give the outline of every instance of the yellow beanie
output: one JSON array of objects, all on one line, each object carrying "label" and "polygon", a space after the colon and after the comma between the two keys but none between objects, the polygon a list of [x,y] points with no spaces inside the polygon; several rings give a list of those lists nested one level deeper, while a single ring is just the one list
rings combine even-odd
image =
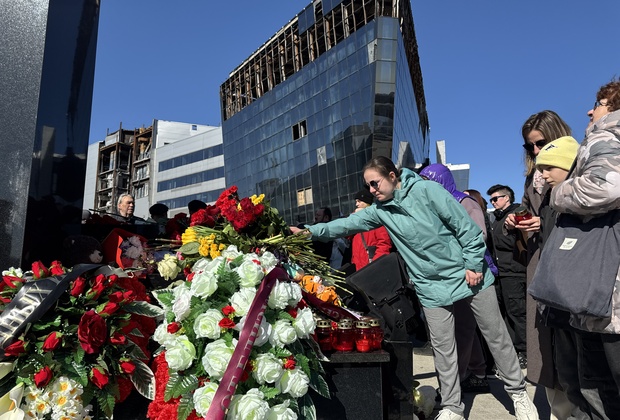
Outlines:
[{"label": "yellow beanie", "polygon": [[542,148],[536,158],[536,166],[545,165],[560,168],[569,171],[576,157],[579,146],[579,144],[572,136],[563,136],[549,143]]}]

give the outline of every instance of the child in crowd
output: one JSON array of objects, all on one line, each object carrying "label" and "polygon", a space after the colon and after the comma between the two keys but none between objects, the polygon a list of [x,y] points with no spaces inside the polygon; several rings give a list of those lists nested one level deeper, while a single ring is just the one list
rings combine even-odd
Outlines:
[{"label": "child in crowd", "polygon": [[[553,368],[559,384],[565,392],[568,403],[554,407],[554,413],[562,418],[590,418],[591,412],[585,398],[581,393],[578,376],[578,365],[576,345],[576,337],[577,331],[569,325],[569,313],[558,309],[539,306],[539,313],[536,319],[535,326],[536,330],[543,325],[550,330],[552,337]],[[571,136],[563,136],[549,143],[541,149],[535,160],[536,169],[541,172],[542,177],[552,189],[566,179],[575,159],[579,146],[578,142]],[[550,188],[543,198],[539,211],[541,221],[540,246],[541,252],[555,224],[558,213],[549,206],[551,191]]]}]

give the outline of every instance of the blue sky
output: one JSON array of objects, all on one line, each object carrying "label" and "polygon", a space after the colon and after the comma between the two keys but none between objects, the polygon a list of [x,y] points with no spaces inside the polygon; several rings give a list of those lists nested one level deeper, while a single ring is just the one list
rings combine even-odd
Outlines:
[{"label": "blue sky", "polygon": [[[467,1],[459,0],[414,0],[412,4],[431,131],[431,161],[435,161],[434,142],[446,139],[448,163],[471,163],[470,186],[485,194],[488,187],[496,183],[510,184],[519,198],[523,190],[523,153],[520,127],[530,114],[546,109],[555,110],[571,126],[575,138],[581,142],[587,122],[586,112],[592,106],[598,88],[620,73],[617,26],[617,0],[578,1],[574,0]],[[220,126],[219,88],[230,72],[308,4],[309,0],[228,1],[184,0],[173,2],[161,0],[103,0],[101,5],[90,142],[102,140],[108,131],[116,131],[121,124],[128,129],[151,125],[153,118]]]}]

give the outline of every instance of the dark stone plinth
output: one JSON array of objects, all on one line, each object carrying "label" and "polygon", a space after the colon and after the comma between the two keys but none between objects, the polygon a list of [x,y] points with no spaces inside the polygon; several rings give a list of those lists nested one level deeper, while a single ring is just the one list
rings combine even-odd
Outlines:
[{"label": "dark stone plinth", "polygon": [[322,420],[335,419],[385,419],[387,412],[387,402],[384,385],[387,367],[390,360],[389,354],[383,350],[369,353],[343,353],[339,352],[328,355],[331,361],[322,363],[326,373],[326,378],[330,391],[331,399],[326,399],[311,391],[311,395],[317,411],[317,419]]},{"label": "dark stone plinth", "polygon": [[27,270],[31,261],[42,260],[46,265],[56,258],[64,237],[75,232],[74,226],[80,224],[85,177],[86,159],[90,122],[99,11],[99,0],[12,0],[1,3],[0,12],[0,61],[3,67],[0,82],[0,155],[3,159],[0,173],[0,267],[21,266]]},{"label": "dark stone plinth", "polygon": [[412,419],[413,415],[413,346],[411,342],[408,341],[404,342],[383,342],[383,349],[390,354],[389,366],[385,368],[388,376],[384,382],[386,398],[387,398],[388,414],[388,419]]}]

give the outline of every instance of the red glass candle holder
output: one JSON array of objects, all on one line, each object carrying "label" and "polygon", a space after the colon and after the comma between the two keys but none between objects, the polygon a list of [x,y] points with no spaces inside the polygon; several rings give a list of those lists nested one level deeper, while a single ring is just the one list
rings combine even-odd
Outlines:
[{"label": "red glass candle holder", "polygon": [[319,320],[316,327],[315,332],[317,337],[317,341],[321,350],[324,351],[329,351],[333,350],[332,341],[333,337],[331,325],[330,321],[326,320]]},{"label": "red glass candle holder", "polygon": [[361,320],[356,322],[355,341],[355,345],[358,352],[368,352],[372,350],[373,338],[372,331],[370,326],[368,322]]},{"label": "red glass candle holder", "polygon": [[522,222],[523,221],[528,220],[532,218],[532,214],[524,207],[518,207],[515,212],[515,223],[518,224]]},{"label": "red glass candle holder", "polygon": [[354,347],[355,336],[352,323],[350,321],[346,322],[340,321],[333,337],[332,341],[334,350],[347,352],[348,351],[352,351]]},{"label": "red glass candle holder", "polygon": [[372,350],[379,350],[382,348],[382,344],[384,333],[377,318],[372,318],[369,322],[372,338],[372,347],[371,345]]}]

